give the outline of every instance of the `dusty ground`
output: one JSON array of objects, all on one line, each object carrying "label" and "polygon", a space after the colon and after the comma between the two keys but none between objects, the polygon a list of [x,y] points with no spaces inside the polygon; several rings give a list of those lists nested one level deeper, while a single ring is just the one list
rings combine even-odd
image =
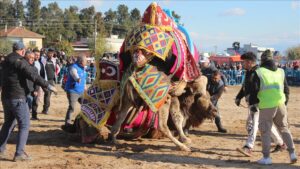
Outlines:
[{"label": "dusty ground", "polygon": [[[258,165],[254,162],[261,157],[260,149],[261,151],[260,141],[257,141],[253,158],[245,157],[237,152],[235,148],[243,146],[246,137],[245,120],[247,116],[247,112],[245,108],[238,107],[233,104],[233,100],[240,87],[230,87],[227,93],[224,94],[220,102],[220,107],[224,124],[229,131],[229,134],[220,134],[216,132],[216,127],[211,121],[207,121],[200,127],[192,130],[190,137],[192,141],[191,147],[193,147],[195,151],[191,153],[179,151],[175,148],[174,144],[167,139],[155,140],[140,139],[131,141],[123,141],[124,144],[116,150],[112,150],[111,146],[103,144],[89,145],[80,144],[75,136],[63,132],[60,127],[63,123],[64,116],[67,108],[66,94],[62,91],[56,96],[52,96],[52,104],[50,110],[50,115],[43,115],[39,114],[40,121],[32,121],[29,139],[27,144],[26,151],[32,156],[33,160],[29,162],[22,162],[16,163],[11,161],[15,148],[15,132],[11,137],[7,146],[8,158],[0,161],[0,169],[17,168],[25,169],[30,168],[103,168],[108,169],[123,168],[176,168],[180,169],[184,168],[188,169],[193,168],[278,168],[300,168],[300,163],[293,165],[288,164],[289,160],[287,152],[283,152],[272,154],[273,161],[273,165],[266,167]],[[296,150],[300,153],[300,110],[299,106],[300,94],[300,88],[291,88],[290,104],[288,104],[290,128],[293,134],[296,146]],[[3,122],[3,110],[0,105],[0,126]]]}]

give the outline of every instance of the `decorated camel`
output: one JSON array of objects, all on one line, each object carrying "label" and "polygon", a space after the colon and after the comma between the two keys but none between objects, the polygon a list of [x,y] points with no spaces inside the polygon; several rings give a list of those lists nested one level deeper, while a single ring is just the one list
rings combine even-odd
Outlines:
[{"label": "decorated camel", "polygon": [[[132,30],[125,39],[119,54],[119,65],[107,60],[100,60],[97,64],[97,76],[95,81],[86,92],[81,104],[80,122],[81,128],[87,129],[87,124],[98,130],[105,125],[111,126],[111,133],[110,137],[113,143],[117,143],[117,135],[124,135],[138,137],[148,132],[151,128],[157,126],[160,131],[177,145],[181,149],[187,151],[191,150],[183,142],[190,143],[189,138],[185,136],[183,129],[193,125],[195,126],[201,124],[205,118],[213,118],[216,113],[215,107],[211,104],[209,96],[206,91],[207,78],[201,75],[197,65],[199,55],[186,30],[181,26],[176,23],[168,11],[163,11],[156,3],[152,3],[146,10],[143,16],[141,24]],[[172,121],[180,137],[178,141],[170,131],[168,124],[168,117],[171,117]],[[86,143],[95,137],[87,137]],[[136,121],[139,121],[139,127],[134,126]]]}]

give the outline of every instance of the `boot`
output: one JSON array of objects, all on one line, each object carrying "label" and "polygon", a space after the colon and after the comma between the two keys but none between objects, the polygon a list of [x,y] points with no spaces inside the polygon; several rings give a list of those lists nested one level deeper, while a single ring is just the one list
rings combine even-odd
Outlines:
[{"label": "boot", "polygon": [[227,130],[224,128],[223,127],[221,123],[221,119],[218,115],[216,118],[215,116],[215,123],[218,129],[218,132],[225,133],[227,133]]}]

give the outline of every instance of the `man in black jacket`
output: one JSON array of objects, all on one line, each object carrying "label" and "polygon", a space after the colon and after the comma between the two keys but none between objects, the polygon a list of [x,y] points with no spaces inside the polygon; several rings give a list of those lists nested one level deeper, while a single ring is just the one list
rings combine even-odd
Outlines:
[{"label": "man in black jacket", "polygon": [[2,91],[1,95],[4,112],[4,123],[1,129],[0,134],[0,158],[5,157],[5,153],[7,141],[17,122],[18,124],[18,128],[17,145],[16,152],[14,157],[14,161],[19,161],[30,160],[30,158],[24,151],[25,146],[28,138],[29,129],[30,125],[30,121],[28,105],[26,102],[26,95],[28,94],[27,85],[27,79],[31,80],[44,88],[47,88],[51,91],[57,92],[56,91],[55,87],[51,85],[41,77],[34,71],[27,61],[23,58],[25,51],[25,47],[22,42],[18,42],[13,44],[13,52],[7,56],[3,64],[3,74],[5,75],[2,79]]},{"label": "man in black jacket", "polygon": [[[55,50],[51,48],[49,48],[47,52],[47,58],[44,64],[45,76],[45,80],[47,80],[49,84],[54,85],[55,83],[55,69],[56,63],[53,58]],[[44,90],[44,103],[42,113],[44,114],[48,114],[48,112],[50,105],[51,92],[47,91],[49,90]]]},{"label": "man in black jacket", "polygon": [[[247,52],[240,57],[243,61],[244,68],[246,69],[245,81],[244,82],[241,89],[236,97],[235,102],[237,106],[240,106],[241,98],[245,97],[247,103],[249,103],[250,87],[251,84],[253,80],[253,77],[257,68],[259,67],[256,63],[256,56],[255,54],[251,52]],[[252,156],[252,151],[254,147],[257,133],[258,132],[259,112],[260,111],[253,111],[249,108],[248,112],[248,116],[246,124],[246,128],[248,133],[248,137],[246,143],[243,148],[239,148],[236,150],[247,156]],[[272,129],[272,137],[276,145],[277,145],[273,152],[278,151],[285,149],[285,145],[275,126],[273,124]]]}]

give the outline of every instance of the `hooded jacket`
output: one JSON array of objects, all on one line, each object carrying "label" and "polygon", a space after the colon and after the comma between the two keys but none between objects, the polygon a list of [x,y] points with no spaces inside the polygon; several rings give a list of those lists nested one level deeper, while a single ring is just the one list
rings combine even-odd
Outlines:
[{"label": "hooded jacket", "polygon": [[[257,97],[258,93],[260,89],[260,80],[256,72],[254,72],[253,76],[253,80],[251,84],[250,83],[250,88],[249,93],[250,91],[249,101],[249,105],[259,104],[259,99]],[[272,71],[276,71],[277,70],[277,66],[276,66],[274,61],[272,60],[268,60],[264,62],[260,65],[260,66]],[[286,105],[289,99],[289,89],[286,78],[285,76],[284,81],[284,93],[286,97],[286,101],[285,103]]]}]

